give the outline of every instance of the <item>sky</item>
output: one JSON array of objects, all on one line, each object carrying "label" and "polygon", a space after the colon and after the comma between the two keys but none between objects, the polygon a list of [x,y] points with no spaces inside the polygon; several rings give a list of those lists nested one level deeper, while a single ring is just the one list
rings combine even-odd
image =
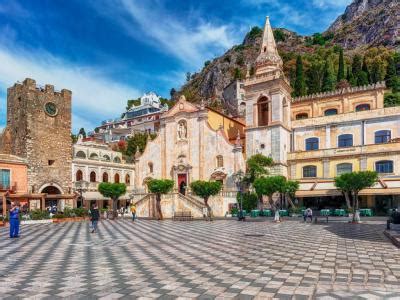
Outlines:
[{"label": "sky", "polygon": [[56,90],[67,89],[72,90],[72,131],[76,132],[83,126],[88,132],[100,124],[102,120],[119,117],[124,110],[128,99],[134,99],[152,90],[163,97],[169,97],[170,88],[178,89],[184,82],[186,73],[200,71],[205,62],[221,55],[231,47],[241,43],[246,33],[253,26],[263,26],[266,15],[270,16],[272,27],[283,27],[304,35],[323,31],[342,13],[351,0],[204,0],[6,0],[0,0],[0,127],[4,127],[6,122],[6,108],[7,88],[28,77],[35,79],[38,85],[53,84]]}]

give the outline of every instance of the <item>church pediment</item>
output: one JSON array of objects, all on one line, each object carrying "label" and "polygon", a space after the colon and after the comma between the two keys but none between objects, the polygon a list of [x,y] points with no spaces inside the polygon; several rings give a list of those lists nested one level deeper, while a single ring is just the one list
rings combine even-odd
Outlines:
[{"label": "church pediment", "polygon": [[199,111],[199,109],[193,104],[187,101],[186,102],[185,96],[182,95],[179,99],[177,103],[162,117],[164,118],[173,116],[181,112],[183,112],[190,113]]}]

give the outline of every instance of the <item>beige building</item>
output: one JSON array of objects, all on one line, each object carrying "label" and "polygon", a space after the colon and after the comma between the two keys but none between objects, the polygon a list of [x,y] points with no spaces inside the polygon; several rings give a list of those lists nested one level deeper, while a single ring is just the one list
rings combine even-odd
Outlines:
[{"label": "beige building", "polygon": [[[175,183],[174,195],[162,202],[162,208],[165,216],[172,216],[174,212],[190,207],[194,214],[202,215],[202,201],[190,193],[189,185],[195,180],[215,180],[223,182],[225,192],[236,189],[232,175],[240,169],[244,169],[244,159],[242,151],[241,136],[244,126],[240,122],[229,118],[203,106],[196,106],[186,101],[183,95],[172,109],[160,117],[160,130],[158,135],[153,141],[149,141],[143,153],[137,160],[135,165],[136,171],[136,186],[141,188],[144,193],[146,189],[146,182],[151,179],[165,178],[172,179]],[[216,215],[224,215],[228,210],[229,203],[236,203],[235,197],[225,197],[221,194],[210,201]],[[138,211],[139,216],[151,216],[150,202],[151,202],[141,201]]]},{"label": "beige building", "polygon": [[82,206],[89,207],[90,203],[96,202],[99,208],[111,207],[111,200],[102,196],[98,191],[98,186],[100,182],[121,183],[125,183],[127,187],[127,193],[121,197],[118,206],[123,208],[128,204],[131,194],[134,190],[135,167],[133,163],[127,163],[123,158],[121,152],[111,150],[107,144],[89,139],[83,140],[81,135],[76,144],[73,145],[72,174],[73,190],[78,194],[82,193],[82,199],[78,198],[78,206]]},{"label": "beige building", "polygon": [[297,193],[298,199],[307,205],[320,208],[327,207],[339,207],[344,203],[339,191],[335,189],[333,182],[335,177],[346,172],[362,170],[376,170],[379,175],[379,180],[374,187],[361,192],[362,198],[361,207],[374,207],[377,212],[385,212],[388,208],[400,206],[400,107],[384,108],[384,97],[385,87],[384,83],[360,87],[349,88],[292,99],[290,86],[282,71],[282,61],[277,51],[271,27],[267,17],[260,52],[255,64],[255,75],[246,77],[244,84],[246,107],[246,157],[259,153],[272,157],[276,165],[272,172],[300,181],[300,189]]}]

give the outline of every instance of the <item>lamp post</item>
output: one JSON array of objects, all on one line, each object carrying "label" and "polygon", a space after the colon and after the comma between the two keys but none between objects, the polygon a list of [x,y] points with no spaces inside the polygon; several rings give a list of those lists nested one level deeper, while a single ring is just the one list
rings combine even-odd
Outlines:
[{"label": "lamp post", "polygon": [[244,220],[243,211],[243,201],[242,188],[243,184],[244,172],[241,170],[240,170],[233,175],[239,194],[240,200],[240,208],[238,216],[238,220]]},{"label": "lamp post", "polygon": [[89,186],[89,182],[82,180],[80,180],[75,182],[75,189],[79,194],[79,201],[81,201],[83,207],[83,193],[87,191]]}]

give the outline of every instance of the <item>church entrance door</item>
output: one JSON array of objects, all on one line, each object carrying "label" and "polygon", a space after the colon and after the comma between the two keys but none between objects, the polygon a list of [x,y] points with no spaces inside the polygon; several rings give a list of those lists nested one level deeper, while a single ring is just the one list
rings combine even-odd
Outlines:
[{"label": "church entrance door", "polygon": [[184,174],[178,174],[178,185],[179,193],[183,194],[184,195],[186,194],[187,182],[187,175],[186,173]]}]

